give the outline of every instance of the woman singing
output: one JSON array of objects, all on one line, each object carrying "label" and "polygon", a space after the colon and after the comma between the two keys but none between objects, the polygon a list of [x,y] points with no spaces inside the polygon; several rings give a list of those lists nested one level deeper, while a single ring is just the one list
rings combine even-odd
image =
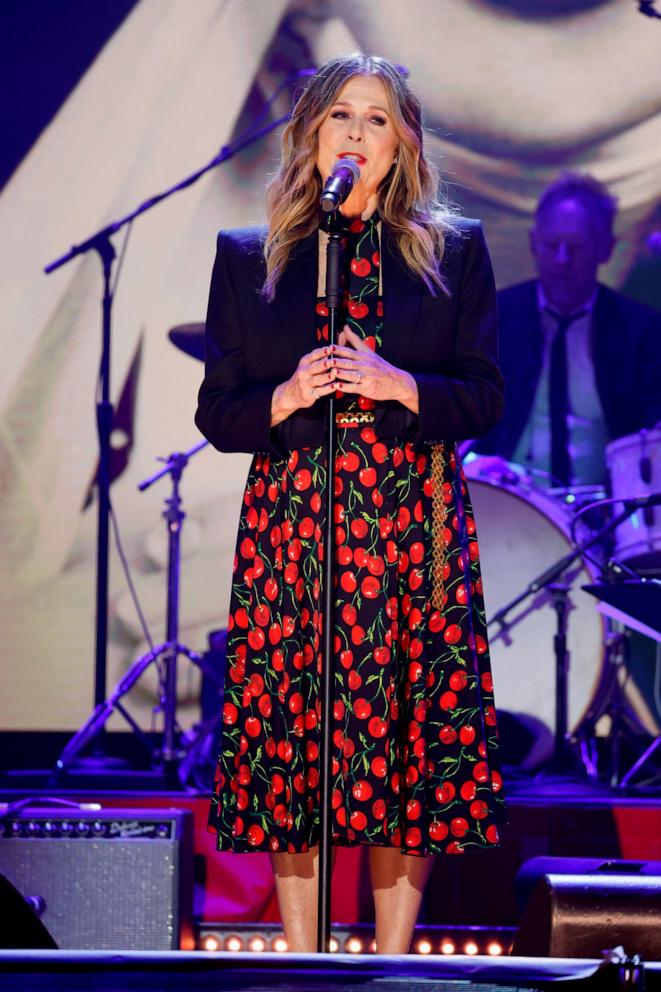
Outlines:
[{"label": "woman singing", "polygon": [[[267,192],[268,230],[250,228],[219,233],[206,326],[207,364],[195,420],[218,450],[254,452],[239,525],[230,611],[223,734],[211,819],[222,851],[270,851],[288,948],[305,953],[316,949],[321,617],[325,397],[336,390],[338,450],[334,473],[337,548],[334,629],[333,820],[334,845],[368,844],[379,954],[407,952],[434,856],[496,845],[502,812],[496,724],[474,520],[454,442],[484,434],[497,422],[503,404],[502,381],[496,362],[496,307],[491,266],[479,222],[455,218],[437,197],[438,176],[424,156],[420,104],[390,61],[360,54],[331,59],[309,80],[284,131],[281,162]],[[325,296],[325,234],[318,229],[321,187],[337,159],[349,156],[359,165],[360,177],[340,210],[345,229],[343,326],[337,346],[329,348]]]}]

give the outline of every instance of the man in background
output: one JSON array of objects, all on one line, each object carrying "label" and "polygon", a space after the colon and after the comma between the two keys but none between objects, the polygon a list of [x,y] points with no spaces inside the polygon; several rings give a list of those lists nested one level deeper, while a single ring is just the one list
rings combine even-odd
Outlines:
[{"label": "man in background", "polygon": [[613,229],[617,203],[604,186],[589,176],[566,172],[544,190],[537,205],[529,242],[539,278],[509,287],[499,293],[500,331],[500,361],[506,384],[506,411],[498,427],[474,447],[481,454],[494,454],[520,464],[555,487],[567,487],[605,483],[605,447],[611,440],[656,425],[661,419],[661,315],[598,283],[599,268],[609,260],[615,244]]}]

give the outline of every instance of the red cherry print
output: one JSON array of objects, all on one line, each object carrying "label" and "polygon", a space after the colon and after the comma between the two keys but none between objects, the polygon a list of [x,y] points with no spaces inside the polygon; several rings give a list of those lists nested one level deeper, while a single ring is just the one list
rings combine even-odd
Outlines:
[{"label": "red cherry print", "polygon": [[236,706],[229,701],[224,703],[223,710],[223,723],[230,726],[235,724],[238,717],[238,711]]},{"label": "red cherry print", "polygon": [[480,820],[485,818],[488,814],[488,808],[486,803],[482,800],[476,800],[469,806],[469,812],[474,819]]},{"label": "red cherry print", "polygon": [[348,593],[352,593],[356,591],[357,587],[357,581],[354,572],[350,571],[344,571],[340,578],[340,584],[343,590]]},{"label": "red cherry print", "polygon": [[368,306],[364,303],[352,300],[349,300],[348,309],[350,316],[357,320],[363,319],[369,312]]},{"label": "red cherry print", "polygon": [[464,725],[459,732],[459,738],[462,744],[466,746],[472,744],[476,736],[476,732],[474,727],[470,725]]},{"label": "red cherry print", "polygon": [[357,621],[357,609],[350,603],[345,603],[342,609],[342,618],[344,622],[348,627],[352,627]]},{"label": "red cherry print", "polygon": [[452,673],[449,680],[450,688],[458,692],[462,690],[466,687],[468,680],[466,672],[460,669]]},{"label": "red cherry print", "polygon": [[296,714],[300,713],[303,707],[303,698],[301,693],[294,693],[289,700],[289,708],[291,712]]},{"label": "red cherry print", "polygon": [[377,665],[387,665],[391,657],[391,649],[382,645],[377,648],[374,648],[374,659]]},{"label": "red cherry print", "polygon": [[256,623],[260,626],[267,626],[270,624],[271,616],[269,607],[265,604],[259,604],[254,611],[254,618]]},{"label": "red cherry print", "polygon": [[456,855],[460,855],[465,853],[465,849],[463,845],[458,841],[452,841],[446,846],[445,851],[446,854]]},{"label": "red cherry print", "polygon": [[492,824],[487,829],[485,833],[486,838],[490,843],[494,844],[498,843],[499,839],[498,831],[496,826]]},{"label": "red cherry print", "polygon": [[472,801],[475,797],[477,793],[477,784],[473,781],[465,781],[460,788],[460,796],[466,801]]},{"label": "red cherry print", "polygon": [[396,520],[396,528],[399,533],[404,533],[410,524],[411,516],[409,509],[405,506],[400,506]]},{"label": "red cherry print", "polygon": [[481,681],[482,687],[485,692],[493,692],[493,684],[492,677],[490,672],[486,672],[481,675]]},{"label": "red cherry print", "polygon": [[385,819],[387,809],[385,801],[382,799],[377,799],[372,805],[372,814],[376,820],[381,820]]},{"label": "red cherry print", "polygon": [[376,463],[381,464],[385,462],[388,457],[388,450],[385,444],[381,442],[376,442],[372,447],[372,457]]},{"label": "red cherry print", "polygon": [[450,831],[452,835],[459,838],[465,836],[469,829],[469,825],[466,819],[462,817],[456,817],[451,820],[450,827]]},{"label": "red cherry print", "polygon": [[355,830],[360,831],[364,830],[367,825],[367,817],[362,811],[354,811],[350,816],[350,821],[351,827]]},{"label": "red cherry print", "polygon": [[241,607],[234,613],[234,620],[237,626],[243,629],[247,629],[250,623],[248,615],[246,609]]},{"label": "red cherry print", "polygon": [[353,709],[354,713],[358,719],[365,720],[363,719],[368,719],[372,711],[371,703],[366,698],[360,698],[355,701]]},{"label": "red cherry print", "polygon": [[375,468],[371,467],[365,467],[359,471],[359,478],[362,485],[366,488],[371,488],[376,484],[377,476]]},{"label": "red cherry print", "polygon": [[456,644],[461,638],[461,628],[456,624],[450,624],[445,630],[443,635],[444,639],[447,644]]},{"label": "red cherry print", "polygon": [[441,821],[433,821],[429,827],[429,837],[436,842],[439,842],[443,840],[448,836],[449,830],[447,825]]},{"label": "red cherry print", "polygon": [[458,699],[456,693],[452,691],[447,691],[441,695],[439,702],[441,709],[448,711],[453,710],[457,705]]},{"label": "red cherry print", "polygon": [[419,819],[422,811],[422,806],[419,800],[414,799],[410,799],[406,806],[406,819],[413,820]]},{"label": "red cherry print", "polygon": [[264,631],[260,628],[254,628],[248,632],[248,642],[253,650],[259,651],[264,647],[265,639]]},{"label": "red cherry print", "polygon": [[261,733],[262,727],[261,721],[255,717],[248,717],[245,722],[245,732],[251,737],[257,737]]},{"label": "red cherry print", "polygon": [[418,847],[421,843],[422,837],[420,829],[416,827],[412,827],[407,830],[404,839],[405,845],[408,847]]},{"label": "red cherry print", "polygon": [[350,565],[354,557],[354,554],[350,548],[346,546],[343,546],[337,549],[337,559],[339,564],[345,566]]},{"label": "red cherry print", "polygon": [[437,801],[442,804],[446,804],[450,802],[454,799],[456,793],[456,789],[454,785],[451,781],[447,780],[437,787],[435,793]]},{"label": "red cherry print", "polygon": [[307,469],[299,469],[294,476],[294,488],[298,491],[305,491],[310,487],[312,480],[311,472]]},{"label": "red cherry print", "polygon": [[355,799],[361,802],[369,800],[373,793],[372,787],[367,780],[359,780],[352,786],[352,793]]},{"label": "red cherry print", "polygon": [[357,670],[353,670],[349,672],[347,681],[349,688],[353,691],[357,690],[362,685],[363,681],[361,676]]},{"label": "red cherry print", "polygon": [[375,738],[379,738],[384,737],[387,731],[387,723],[379,717],[377,716],[371,718],[368,724],[368,730],[371,736]]},{"label": "red cherry print", "polygon": [[368,525],[365,519],[360,517],[352,521],[350,528],[354,537],[360,540],[364,539],[368,532]]},{"label": "red cherry print", "polygon": [[346,649],[340,653],[340,662],[342,666],[346,669],[351,669],[353,662],[353,653],[350,649]]},{"label": "red cherry print", "polygon": [[368,575],[363,580],[361,584],[361,590],[364,596],[368,599],[375,599],[379,594],[381,589],[381,585],[376,577],[372,575]]},{"label": "red cherry print", "polygon": [[387,763],[385,757],[378,755],[372,759],[371,766],[371,770],[374,775],[379,778],[385,778],[387,773]]},{"label": "red cherry print", "polygon": [[453,743],[457,738],[457,732],[451,725],[445,725],[439,729],[439,738],[442,743],[446,745]]},{"label": "red cherry print", "polygon": [[359,468],[360,462],[358,455],[354,452],[347,452],[342,459],[342,467],[348,472],[355,472]]},{"label": "red cherry print", "polygon": [[363,627],[357,624],[351,630],[351,640],[354,645],[358,646],[364,642],[366,634]]},{"label": "red cherry print", "polygon": [[490,778],[488,764],[484,761],[475,764],[473,771],[473,776],[476,781],[480,783],[488,782]]},{"label": "red cherry print", "polygon": [[350,268],[354,274],[362,278],[366,277],[371,270],[371,266],[369,260],[365,258],[354,258],[351,262]]},{"label": "red cherry print", "polygon": [[491,783],[493,791],[496,792],[500,791],[502,789],[503,781],[502,777],[499,772],[494,770],[491,774]]},{"label": "red cherry print", "polygon": [[359,547],[355,549],[353,557],[355,563],[357,567],[361,568],[366,566],[368,562],[368,556],[367,552],[364,547]]}]

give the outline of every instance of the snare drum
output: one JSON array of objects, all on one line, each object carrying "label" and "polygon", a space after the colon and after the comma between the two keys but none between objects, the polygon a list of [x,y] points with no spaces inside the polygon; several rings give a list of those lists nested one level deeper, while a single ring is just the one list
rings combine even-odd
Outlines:
[{"label": "snare drum", "polygon": [[[571,516],[563,505],[544,492],[526,486],[525,479],[517,480],[515,475],[495,479],[481,472],[479,457],[465,466],[477,526],[487,619],[526,589],[532,580],[572,550],[569,529]],[[508,629],[490,628],[490,645],[497,707],[524,718],[523,722],[539,729],[539,741],[523,765],[531,767],[551,756],[555,725],[556,668],[553,642],[557,618],[550,592],[544,589],[528,598],[508,614]],[[591,596],[582,590],[580,586],[596,581],[588,566],[579,559],[557,580],[570,585],[567,638],[569,655],[567,724],[570,732],[579,725],[595,695],[604,665],[606,636],[605,623]]]},{"label": "snare drum", "polygon": [[[620,438],[610,443],[606,449],[606,460],[611,480],[612,496],[624,500],[661,492],[661,430],[646,430]],[[637,511],[616,528],[614,556],[638,569],[656,571],[661,570],[661,508],[648,507]]]}]

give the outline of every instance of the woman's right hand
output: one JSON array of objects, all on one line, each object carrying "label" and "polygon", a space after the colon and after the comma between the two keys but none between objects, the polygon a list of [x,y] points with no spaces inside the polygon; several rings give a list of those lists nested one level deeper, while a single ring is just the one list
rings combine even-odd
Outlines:
[{"label": "woman's right hand", "polygon": [[331,354],[331,348],[327,346],[312,351],[302,356],[294,373],[291,378],[277,386],[273,393],[271,409],[271,427],[275,426],[299,409],[311,407],[318,399],[331,393],[335,388],[337,373]]}]

